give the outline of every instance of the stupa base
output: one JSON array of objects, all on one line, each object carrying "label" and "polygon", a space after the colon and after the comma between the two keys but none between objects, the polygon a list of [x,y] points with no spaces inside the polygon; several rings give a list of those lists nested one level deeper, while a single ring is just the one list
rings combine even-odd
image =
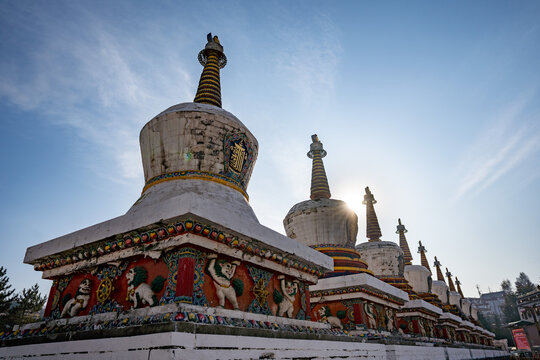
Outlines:
[{"label": "stupa base", "polygon": [[147,360],[176,359],[305,359],[327,359],[331,358],[350,359],[426,359],[508,359],[508,353],[498,350],[488,349],[424,345],[419,346],[363,342],[353,338],[340,336],[308,334],[287,337],[285,333],[275,332],[274,336],[260,336],[257,332],[252,336],[235,334],[234,328],[230,328],[231,333],[227,334],[225,327],[223,333],[185,332],[171,331],[131,336],[127,333],[122,334],[122,329],[115,329],[117,333],[105,338],[30,344],[0,348],[0,357],[12,359],[25,359],[29,357],[33,359],[90,360],[114,359]]}]

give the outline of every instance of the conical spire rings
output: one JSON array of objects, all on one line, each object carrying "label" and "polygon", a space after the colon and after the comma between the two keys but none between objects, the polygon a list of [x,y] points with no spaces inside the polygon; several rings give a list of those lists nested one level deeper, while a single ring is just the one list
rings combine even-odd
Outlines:
[{"label": "conical spire rings", "polygon": [[199,62],[204,66],[203,72],[202,72],[194,102],[208,104],[221,107],[220,73],[220,69],[226,66],[227,59],[223,51],[223,46],[221,45],[217,36],[212,37],[211,32],[207,36],[208,42],[203,50],[200,51],[198,57]]},{"label": "conical spire rings", "polygon": [[412,263],[413,258],[409,248],[408,243],[406,239],[405,234],[407,230],[403,224],[401,223],[401,219],[398,219],[398,222],[397,229],[396,233],[399,234],[399,244],[404,253],[405,266],[406,265],[411,265]]},{"label": "conical spire rings", "polygon": [[382,235],[376,214],[373,205],[377,202],[375,199],[368,186],[367,188],[366,186],[363,204],[366,205],[366,235],[369,240],[367,241],[380,241],[380,238]]},{"label": "conical spire rings", "polygon": [[313,160],[312,165],[311,190],[310,198],[312,200],[324,198],[329,199],[331,195],[325,170],[322,158],[326,156],[327,152],[323,148],[323,144],[319,141],[318,137],[315,133],[312,137],[312,143],[310,146],[310,150],[307,154],[308,157]]}]

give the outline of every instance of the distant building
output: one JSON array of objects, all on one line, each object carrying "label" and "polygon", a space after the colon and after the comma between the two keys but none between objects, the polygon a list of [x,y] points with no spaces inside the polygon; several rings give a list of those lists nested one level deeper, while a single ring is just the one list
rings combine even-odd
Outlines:
[{"label": "distant building", "polygon": [[500,291],[498,292],[494,292],[482,294],[479,298],[468,298],[477,308],[479,313],[482,313],[486,317],[497,317],[502,318],[503,314],[502,309],[503,304],[504,306],[504,291]]},{"label": "distant building", "polygon": [[[520,315],[520,320],[509,324],[508,325],[512,330],[518,349],[531,350],[538,354],[540,353],[540,286],[537,289],[533,291],[518,297],[517,303],[518,311]],[[516,337],[522,335],[521,347],[518,343],[519,339]]]},{"label": "distant building", "polygon": [[533,291],[523,295],[519,296],[517,302],[518,309],[521,320],[528,321],[535,323],[540,319],[540,288]]}]

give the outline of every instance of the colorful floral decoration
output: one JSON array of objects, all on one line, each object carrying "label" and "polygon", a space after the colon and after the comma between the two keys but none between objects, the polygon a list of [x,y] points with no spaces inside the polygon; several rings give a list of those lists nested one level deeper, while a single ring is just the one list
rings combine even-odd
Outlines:
[{"label": "colorful floral decoration", "polygon": [[34,264],[34,270],[43,271],[85,260],[87,260],[132,247],[146,247],[155,242],[186,233],[197,235],[222,243],[234,249],[239,249],[251,255],[259,256],[268,260],[306,272],[319,277],[323,275],[323,268],[319,266],[314,266],[289,258],[287,254],[268,248],[263,248],[263,244],[256,241],[241,239],[208,225],[189,219],[161,226],[143,232],[130,232],[120,236],[116,236],[114,240],[108,239],[58,255],[45,258],[39,263]]},{"label": "colorful floral decoration", "polygon": [[209,306],[209,303],[205,295],[203,290],[204,278],[205,275],[204,270],[204,266],[206,262],[206,254],[200,251],[193,249],[188,249],[191,250],[188,256],[193,256],[195,260],[194,278],[193,289],[193,304],[203,306]]},{"label": "colorful floral decoration", "polygon": [[[315,328],[304,326],[272,323],[268,321],[262,321],[216,316],[193,312],[180,311],[134,317],[125,317],[112,320],[98,321],[94,321],[91,317],[87,317],[85,321],[61,325],[60,323],[50,323],[39,328],[10,331],[0,333],[1,340],[8,340],[26,337],[46,336],[77,331],[99,331],[107,329],[121,328],[151,324],[173,322],[183,322],[196,323],[204,325],[210,325],[217,324],[232,327],[255,328],[275,330],[292,333],[347,336],[353,336],[339,329]],[[381,338],[381,336],[374,335],[370,338]]]},{"label": "colorful floral decoration", "polygon": [[247,269],[255,285],[252,289],[253,294],[255,295],[255,299],[251,303],[248,308],[249,312],[271,315],[270,309],[268,305],[268,296],[270,292],[268,291],[267,287],[272,277],[272,273],[266,271],[259,268],[247,265]]},{"label": "colorful floral decoration", "polygon": [[307,308],[307,301],[306,292],[309,291],[307,285],[301,282],[299,283],[298,284],[298,289],[300,296],[300,301],[301,307],[297,313],[295,318],[301,320],[310,320],[310,316],[306,314],[310,313],[309,312]]},{"label": "colorful floral decoration", "polygon": [[362,286],[357,286],[355,287],[345,287],[337,289],[324,290],[311,292],[310,294],[311,298],[320,298],[318,297],[337,295],[351,293],[361,292],[370,295],[392,302],[396,304],[402,305],[406,302],[404,300],[395,296],[381,292],[379,292],[366,288]]},{"label": "colorful floral decoration", "polygon": [[156,184],[172,180],[193,179],[208,180],[222,184],[232,188],[242,193],[245,198],[250,199],[245,191],[246,187],[231,177],[221,174],[217,174],[205,171],[197,170],[185,170],[183,171],[179,171],[162,174],[155,177],[147,181],[143,189],[143,194],[147,189]]},{"label": "colorful floral decoration", "polygon": [[119,304],[116,300],[112,299],[104,303],[99,303],[99,302],[92,307],[89,312],[90,315],[92,315],[110,312],[118,312],[123,311],[123,306]]}]

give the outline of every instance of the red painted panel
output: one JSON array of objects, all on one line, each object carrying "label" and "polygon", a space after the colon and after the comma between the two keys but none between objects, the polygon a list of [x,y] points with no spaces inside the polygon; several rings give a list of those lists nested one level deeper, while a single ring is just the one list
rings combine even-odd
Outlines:
[{"label": "red painted panel", "polygon": [[50,290],[48,300],[45,309],[44,313],[44,317],[49,317],[52,310],[51,308],[53,303],[55,292],[56,294],[57,286],[53,284]]},{"label": "red painted panel", "polygon": [[187,296],[192,297],[193,295],[194,275],[195,259],[188,257],[179,259],[177,274],[176,292],[176,296]]},{"label": "red painted panel", "polygon": [[353,305],[354,314],[354,318],[355,324],[365,324],[363,316],[363,312],[361,304],[357,304],[359,303]]}]

